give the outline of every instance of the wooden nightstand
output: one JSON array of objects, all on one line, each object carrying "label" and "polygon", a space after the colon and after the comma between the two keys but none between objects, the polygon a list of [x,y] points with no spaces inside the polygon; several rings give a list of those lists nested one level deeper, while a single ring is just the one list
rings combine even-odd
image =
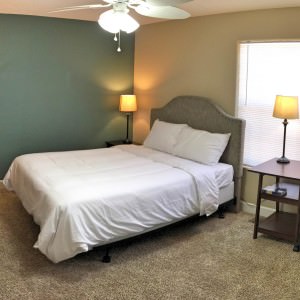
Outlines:
[{"label": "wooden nightstand", "polygon": [[[262,190],[263,176],[267,175],[276,177],[276,184],[280,185],[280,179],[292,179],[300,182],[300,161],[291,160],[289,164],[278,164],[275,158],[266,162],[256,166],[248,171],[254,172],[259,174],[259,180],[257,194],[257,200],[255,220],[253,238],[256,239],[258,232],[271,235],[275,237],[293,242],[294,246],[293,250],[298,252],[300,250],[299,237],[300,213],[300,193],[299,184],[291,184],[287,185],[287,195],[283,196],[279,196],[267,193]],[[260,220],[260,211],[261,199],[271,200],[276,202],[276,211],[264,220]],[[280,211],[279,207],[279,203],[285,203],[293,205],[297,207],[297,213],[294,214]]]},{"label": "wooden nightstand", "polygon": [[114,140],[112,141],[107,141],[105,142],[107,147],[110,147],[118,145],[127,144],[132,144],[131,140],[129,143],[125,143],[127,142],[124,140]]}]

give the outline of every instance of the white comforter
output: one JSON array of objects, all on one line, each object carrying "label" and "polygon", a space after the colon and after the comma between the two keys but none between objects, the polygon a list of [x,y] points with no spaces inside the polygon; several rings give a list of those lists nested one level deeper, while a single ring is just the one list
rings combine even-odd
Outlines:
[{"label": "white comforter", "polygon": [[209,215],[217,209],[219,188],[213,168],[140,146],[128,145],[118,147],[89,150],[32,154],[17,157],[12,164],[3,181],[7,188],[16,192],[28,213],[32,214],[36,223],[40,225],[40,233],[34,247],[39,249],[43,253],[52,261],[56,263],[74,256],[81,252],[87,251],[97,245],[102,245],[153,229],[197,213]]}]

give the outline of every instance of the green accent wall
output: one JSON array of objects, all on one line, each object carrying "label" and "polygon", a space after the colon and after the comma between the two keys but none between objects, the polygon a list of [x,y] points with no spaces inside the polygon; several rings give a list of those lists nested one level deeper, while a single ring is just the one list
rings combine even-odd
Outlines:
[{"label": "green accent wall", "polygon": [[0,15],[0,179],[4,176],[10,164],[15,157],[22,154],[36,152],[84,149],[101,147],[105,146],[105,140],[120,139],[126,137],[126,116],[118,111],[119,94],[133,93],[134,35],[122,34],[121,39],[122,52],[118,54],[116,43],[113,39],[113,35],[102,30],[96,22],[80,21],[40,17],[9,15]]}]

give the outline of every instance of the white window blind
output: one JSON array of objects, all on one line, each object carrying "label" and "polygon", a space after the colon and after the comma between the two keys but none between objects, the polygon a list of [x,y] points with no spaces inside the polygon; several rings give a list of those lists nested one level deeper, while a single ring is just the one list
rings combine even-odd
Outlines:
[{"label": "white window blind", "polygon": [[[251,165],[255,165],[265,161],[274,157],[281,157],[283,144],[283,120],[272,117],[276,95],[298,96],[300,100],[300,42],[270,42],[258,43],[240,43],[237,115],[246,120],[244,164]],[[285,156],[290,159],[300,160],[300,120],[288,120],[286,141]]]}]

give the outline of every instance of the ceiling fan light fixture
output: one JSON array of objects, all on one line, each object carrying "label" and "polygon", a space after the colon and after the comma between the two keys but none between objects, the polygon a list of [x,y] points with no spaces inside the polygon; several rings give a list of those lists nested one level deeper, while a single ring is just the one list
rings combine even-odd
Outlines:
[{"label": "ceiling fan light fixture", "polygon": [[113,10],[109,10],[101,14],[98,20],[98,24],[105,30],[114,34],[119,32],[119,27],[115,17],[114,12]]},{"label": "ceiling fan light fixture", "polygon": [[105,30],[112,33],[116,34],[117,33],[121,30],[127,32],[125,33],[130,33],[135,31],[135,30],[139,28],[139,23],[132,18],[126,11],[116,11],[112,9],[105,12],[101,14],[98,20],[98,24]]},{"label": "ceiling fan light fixture", "polygon": [[121,17],[119,18],[120,22],[120,28],[121,30],[126,32],[127,33],[131,33],[138,29],[140,25],[139,24],[136,20],[126,13],[123,13]]}]

